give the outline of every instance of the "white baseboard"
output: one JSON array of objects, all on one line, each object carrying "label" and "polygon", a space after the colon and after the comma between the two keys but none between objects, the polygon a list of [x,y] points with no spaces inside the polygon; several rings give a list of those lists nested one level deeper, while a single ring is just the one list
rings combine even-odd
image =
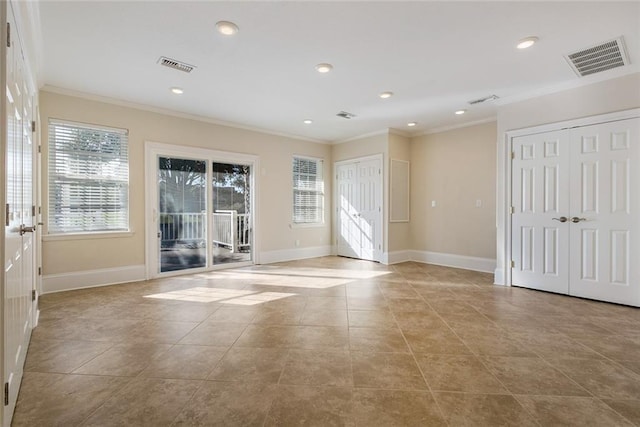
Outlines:
[{"label": "white baseboard", "polygon": [[383,253],[382,263],[386,265],[395,264],[410,261],[412,261],[412,252],[414,251],[408,250],[399,251],[387,252]]},{"label": "white baseboard", "polygon": [[493,273],[496,267],[496,260],[494,259],[474,257],[451,254],[425,251],[418,251],[414,250],[409,252],[411,253],[411,261],[464,269],[482,272]]},{"label": "white baseboard", "polygon": [[314,258],[332,255],[332,247],[328,245],[326,246],[311,247],[261,252],[260,255],[258,264],[267,264],[279,262],[292,261],[301,259]]},{"label": "white baseboard", "polygon": [[123,267],[83,271],[49,275],[43,276],[42,285],[42,294],[78,289],[117,284],[145,280],[146,270],[144,265],[134,265]]},{"label": "white baseboard", "polygon": [[500,268],[496,268],[494,271],[494,284],[496,285],[507,286],[506,282],[506,278],[504,276],[504,270]]}]

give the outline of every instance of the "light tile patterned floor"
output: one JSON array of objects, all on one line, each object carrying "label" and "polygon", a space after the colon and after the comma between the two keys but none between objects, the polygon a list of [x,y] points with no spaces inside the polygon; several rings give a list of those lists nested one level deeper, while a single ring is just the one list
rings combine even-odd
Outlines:
[{"label": "light tile patterned floor", "polygon": [[418,426],[545,426],[566,425],[623,426],[640,425],[640,310],[517,288],[492,287],[492,275],[415,263],[390,266],[336,257],[324,258],[222,271],[42,296],[40,326],[34,331],[14,420],[14,426],[200,425],[277,426],[303,425]]}]

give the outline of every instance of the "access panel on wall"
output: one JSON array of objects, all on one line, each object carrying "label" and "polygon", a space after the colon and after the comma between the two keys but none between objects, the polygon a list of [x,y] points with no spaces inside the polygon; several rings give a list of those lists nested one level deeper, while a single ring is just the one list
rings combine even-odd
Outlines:
[{"label": "access panel on wall", "polygon": [[640,119],[623,120],[513,138],[512,189],[513,212],[512,217],[512,284],[520,286],[600,300],[640,306],[640,184]]}]

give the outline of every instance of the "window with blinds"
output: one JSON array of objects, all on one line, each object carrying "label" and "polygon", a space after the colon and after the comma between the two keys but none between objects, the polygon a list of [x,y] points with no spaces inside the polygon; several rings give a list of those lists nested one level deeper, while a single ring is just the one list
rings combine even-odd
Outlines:
[{"label": "window with blinds", "polygon": [[128,134],[127,130],[50,120],[49,124],[48,195],[49,199],[48,230],[49,234],[124,231],[129,231],[129,203]]},{"label": "window with blinds", "polygon": [[322,224],[324,217],[324,192],[323,169],[323,161],[319,159],[306,158],[302,157],[293,157],[293,222],[296,224]]}]

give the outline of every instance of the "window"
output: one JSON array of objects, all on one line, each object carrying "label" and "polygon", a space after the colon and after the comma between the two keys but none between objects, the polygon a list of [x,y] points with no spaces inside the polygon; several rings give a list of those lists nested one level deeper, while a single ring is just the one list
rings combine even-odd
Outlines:
[{"label": "window", "polygon": [[128,158],[128,130],[110,128],[51,120],[49,124],[49,133],[48,192],[49,200],[48,233],[53,234],[114,231],[129,231]]},{"label": "window", "polygon": [[302,157],[293,157],[293,222],[296,224],[322,224],[324,216],[324,192],[323,169],[323,161],[319,159],[306,158]]}]

